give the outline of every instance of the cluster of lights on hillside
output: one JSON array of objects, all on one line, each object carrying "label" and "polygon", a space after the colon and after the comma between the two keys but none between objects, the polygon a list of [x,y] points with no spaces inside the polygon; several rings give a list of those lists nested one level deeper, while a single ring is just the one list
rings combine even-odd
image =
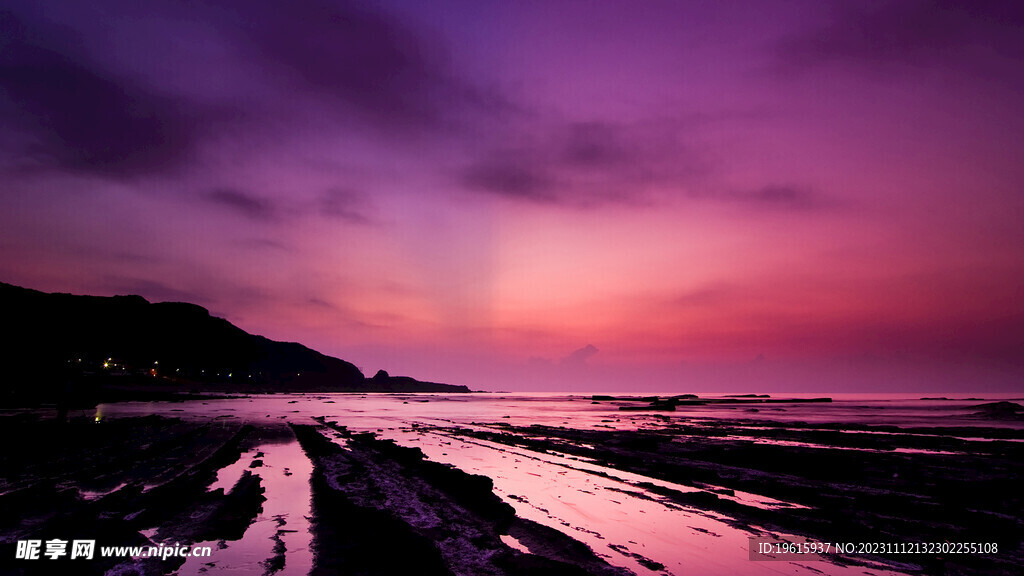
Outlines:
[{"label": "cluster of lights on hillside", "polygon": [[[126,362],[115,358],[111,356],[104,359],[100,365],[104,371],[113,374],[127,374],[133,370],[133,366]],[[170,369],[160,370],[160,360],[154,360],[149,368],[138,368],[138,370],[153,377],[172,372]],[[235,371],[217,371],[209,373],[211,377],[236,379]],[[67,361],[70,363],[83,365],[83,369],[92,364],[88,359],[81,357],[75,357]],[[251,379],[255,376],[261,376],[261,372],[246,373],[244,378]],[[176,376],[182,376],[183,368],[174,368],[172,373]],[[200,369],[197,374],[202,377],[207,377],[207,369]],[[295,376],[301,376],[300,372]]]}]

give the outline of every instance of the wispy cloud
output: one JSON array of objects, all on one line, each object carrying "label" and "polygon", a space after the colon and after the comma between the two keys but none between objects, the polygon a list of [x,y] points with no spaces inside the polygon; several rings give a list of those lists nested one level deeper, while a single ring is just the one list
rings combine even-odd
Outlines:
[{"label": "wispy cloud", "polygon": [[694,307],[717,306],[727,302],[736,296],[737,290],[735,286],[724,284],[713,284],[683,291],[675,297],[667,300],[666,304],[670,307]]},{"label": "wispy cloud", "polygon": [[[201,194],[202,201],[218,206],[226,211],[253,221],[265,223],[293,222],[297,219],[313,215],[318,215],[328,219],[351,224],[368,225],[376,223],[372,202],[366,195],[349,189],[332,188],[305,200],[295,198],[286,203],[278,196],[267,193],[259,193],[240,187],[219,187]],[[278,242],[265,239],[248,243],[251,247],[264,248],[287,249],[288,247]]]},{"label": "wispy cloud", "polygon": [[709,160],[712,156],[696,140],[686,141],[687,132],[680,126],[644,124],[627,125],[604,122],[562,124],[545,132],[542,137],[519,139],[526,141],[517,146],[497,149],[481,155],[460,174],[460,184],[468,190],[541,205],[587,209],[609,205],[646,207],[681,201],[723,204],[750,211],[808,211],[833,207],[838,204],[827,195],[811,187],[788,184],[768,184],[747,189],[735,189],[720,183],[721,169]]},{"label": "wispy cloud", "polygon": [[203,197],[208,201],[249,219],[261,221],[277,221],[281,216],[280,210],[275,203],[268,199],[239,189],[229,188],[219,188],[206,193]]},{"label": "wispy cloud", "polygon": [[559,363],[564,366],[583,366],[588,360],[599,352],[598,348],[590,344],[585,346],[574,351],[565,357],[560,359]]},{"label": "wispy cloud", "polygon": [[333,188],[326,191],[317,198],[316,208],[323,216],[353,224],[365,225],[373,223],[375,219],[372,216],[372,206],[369,198],[365,195],[350,189]]},{"label": "wispy cloud", "polygon": [[460,173],[460,184],[467,190],[537,203],[586,208],[610,204],[648,204],[653,196],[669,190],[684,191],[698,178],[708,172],[706,162],[694,147],[683,141],[683,127],[670,123],[645,123],[627,124],[599,121],[555,124],[539,130],[537,134],[513,138],[517,145],[496,147],[479,155]]},{"label": "wispy cloud", "polygon": [[821,193],[808,187],[785,185],[767,185],[758,188],[727,192],[717,195],[719,200],[735,203],[746,208],[761,210],[803,211],[823,209],[836,206],[837,202]]},{"label": "wispy cloud", "polygon": [[1024,36],[1020,33],[1024,22],[1024,12],[1016,1],[974,1],[919,0],[845,4],[834,9],[830,21],[823,26],[785,38],[776,49],[779,67],[788,72],[806,71],[837,64],[852,66],[871,74],[903,72],[938,67],[969,68],[1004,59],[1019,62],[1024,55]]},{"label": "wispy cloud", "polygon": [[472,190],[480,191],[506,197],[544,203],[557,203],[563,200],[559,195],[557,179],[549,173],[550,168],[545,160],[534,158],[534,154],[530,151],[503,150],[481,159],[466,168],[462,175],[462,184]]}]

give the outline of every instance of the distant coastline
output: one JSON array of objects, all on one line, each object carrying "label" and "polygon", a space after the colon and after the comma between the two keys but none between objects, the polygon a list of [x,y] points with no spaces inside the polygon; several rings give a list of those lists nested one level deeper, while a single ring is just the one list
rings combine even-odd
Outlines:
[{"label": "distant coastline", "polygon": [[4,331],[10,344],[0,351],[3,375],[0,385],[0,406],[21,406],[53,403],[63,406],[80,406],[120,400],[182,400],[201,393],[346,392],[421,392],[462,393],[471,392],[467,386],[421,381],[407,376],[392,376],[382,370],[369,379],[352,363],[320,353],[298,343],[273,341],[262,336],[250,334],[195,304],[175,302],[151,303],[137,295],[105,297],[47,293],[0,282],[0,310],[5,320]]}]

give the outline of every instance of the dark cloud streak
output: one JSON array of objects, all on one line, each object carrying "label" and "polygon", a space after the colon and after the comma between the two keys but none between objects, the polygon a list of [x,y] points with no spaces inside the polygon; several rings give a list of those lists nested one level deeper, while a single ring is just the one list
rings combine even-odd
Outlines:
[{"label": "dark cloud streak", "polygon": [[798,211],[818,210],[834,206],[836,202],[808,188],[788,185],[767,185],[762,187],[749,190],[733,192],[720,195],[719,199],[750,208],[775,210]]},{"label": "dark cloud streak", "polygon": [[778,65],[786,72],[801,72],[838,64],[850,65],[870,74],[905,72],[915,69],[944,68],[952,67],[972,74],[1003,57],[1019,65],[1024,53],[1024,9],[1018,1],[974,1],[918,0],[919,1],[855,4],[836,9],[830,22],[824,26],[784,39],[777,48]]},{"label": "dark cloud streak", "polygon": [[543,162],[533,159],[530,151],[502,151],[490,155],[467,168],[462,176],[462,183],[470,189],[491,193],[506,197],[542,203],[556,203],[564,200],[557,196],[558,182],[548,174]]},{"label": "dark cloud streak", "polygon": [[208,201],[249,219],[266,222],[278,220],[281,216],[280,210],[274,203],[267,199],[238,189],[228,188],[219,188],[206,193],[203,197]]},{"label": "dark cloud streak", "polygon": [[34,137],[26,149],[36,167],[120,178],[175,169],[190,159],[202,131],[204,111],[186,101],[159,93],[136,81],[120,77],[77,54],[68,54],[69,41],[55,37],[67,31],[30,29],[10,13],[1,13],[0,18],[4,38],[0,55],[0,88],[8,103],[4,121],[28,131]]},{"label": "dark cloud streak", "polygon": [[373,11],[363,3],[347,1],[327,2],[313,0],[286,5],[267,1],[236,3],[231,13],[222,13],[219,23],[226,35],[235,39],[250,61],[259,62],[269,72],[269,76],[296,95],[315,94],[326,103],[324,114],[335,114],[339,106],[348,114],[384,131],[400,134],[437,131],[458,123],[467,115],[496,113],[511,108],[499,94],[482,89],[456,73],[441,40],[413,27],[382,11]]},{"label": "dark cloud streak", "polygon": [[375,220],[371,215],[371,205],[368,198],[354,191],[346,189],[332,189],[321,195],[317,202],[317,209],[322,216],[353,224],[364,225],[372,224]]},{"label": "dark cloud streak", "polygon": [[806,211],[826,209],[838,205],[832,199],[811,188],[795,185],[770,184],[746,190],[730,190],[712,180],[716,174],[694,138],[692,142],[683,142],[682,129],[647,124],[629,125],[604,122],[569,123],[551,129],[542,137],[523,139],[526,143],[516,147],[501,148],[482,154],[461,172],[459,182],[467,190],[535,204],[580,209],[588,209],[610,205],[643,207],[676,200],[722,204],[753,211]]},{"label": "dark cloud streak", "polygon": [[[487,132],[482,127],[516,108],[500,92],[482,87],[457,70],[441,38],[364,3],[311,0],[285,5],[268,1],[187,5],[158,1],[150,8],[163,16],[146,37],[127,32],[112,39],[100,38],[108,29],[102,19],[111,14],[139,15],[135,7],[114,0],[99,3],[94,10],[77,10],[58,5],[44,18],[40,11],[21,7],[18,12],[0,12],[0,118],[5,144],[19,159],[16,166],[121,179],[171,173],[202,160],[200,145],[216,146],[242,138],[273,136],[275,143],[306,131],[313,139],[358,134],[361,127],[395,139]],[[186,77],[221,85],[224,75],[235,81],[220,92],[168,87],[164,79],[187,68]],[[177,48],[182,37],[224,46],[224,51],[209,61],[195,61],[193,52]],[[130,58],[111,57],[112,46],[139,54]]]},{"label": "dark cloud streak", "polygon": [[609,122],[574,122],[550,126],[538,135],[518,138],[523,144],[496,148],[481,154],[461,172],[459,182],[467,190],[530,202],[576,208],[591,208],[610,204],[629,205],[648,205],[654,187],[684,189],[708,170],[700,155],[682,141],[680,127],[669,125],[639,124],[624,124]]},{"label": "dark cloud streak", "polygon": [[[205,202],[215,205],[237,215],[256,222],[271,223],[291,221],[311,215],[318,215],[328,219],[355,225],[370,225],[375,223],[372,204],[366,196],[348,189],[331,189],[308,201],[293,200],[286,205],[276,200],[274,195],[268,194],[261,195],[239,187],[221,187],[203,193],[201,197]],[[284,248],[280,245],[264,245],[260,247]]]}]

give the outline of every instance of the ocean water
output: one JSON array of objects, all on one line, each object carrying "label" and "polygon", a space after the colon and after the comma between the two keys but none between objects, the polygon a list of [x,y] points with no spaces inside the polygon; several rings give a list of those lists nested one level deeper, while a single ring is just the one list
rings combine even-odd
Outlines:
[{"label": "ocean water", "polygon": [[[536,424],[586,428],[615,421],[614,427],[633,429],[652,419],[684,420],[706,418],[818,423],[847,423],[923,427],[987,427],[1024,428],[1023,421],[988,419],[975,416],[981,404],[997,401],[1024,402],[1024,395],[1018,394],[850,394],[804,393],[771,395],[775,399],[831,397],[831,403],[678,406],[675,412],[621,412],[619,406],[647,404],[638,399],[658,394],[620,394],[601,392],[603,396],[636,397],[636,401],[593,402],[590,394],[524,393],[417,394],[278,394],[181,403],[133,402],[99,405],[95,412],[96,418],[157,414],[188,418],[228,417],[257,422],[272,419],[306,423],[311,416],[345,417],[342,424],[353,430],[366,431],[415,423],[448,424],[470,424],[476,422],[504,422],[516,426]],[[722,394],[697,394],[702,398],[724,398]],[[945,397],[949,400],[922,400],[923,397]]]}]

